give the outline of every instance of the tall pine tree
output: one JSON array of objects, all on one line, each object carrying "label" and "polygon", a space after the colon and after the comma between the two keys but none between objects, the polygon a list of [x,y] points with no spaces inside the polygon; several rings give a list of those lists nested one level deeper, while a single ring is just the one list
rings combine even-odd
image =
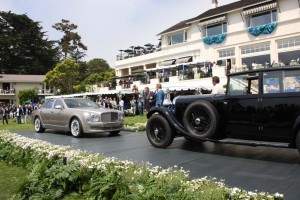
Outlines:
[{"label": "tall pine tree", "polygon": [[54,41],[49,41],[42,29],[39,23],[32,20],[25,14],[20,15],[9,12],[0,12],[0,73],[15,74],[46,74],[49,70],[53,68],[58,61],[58,49],[54,45]]}]

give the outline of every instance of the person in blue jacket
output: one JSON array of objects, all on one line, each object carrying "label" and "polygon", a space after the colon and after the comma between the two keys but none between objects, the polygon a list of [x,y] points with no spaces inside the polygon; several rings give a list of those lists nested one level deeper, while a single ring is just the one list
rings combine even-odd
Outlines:
[{"label": "person in blue jacket", "polygon": [[164,97],[164,93],[162,89],[161,90],[162,86],[159,82],[157,85],[156,83],[156,105],[157,107],[162,106],[163,106]]}]

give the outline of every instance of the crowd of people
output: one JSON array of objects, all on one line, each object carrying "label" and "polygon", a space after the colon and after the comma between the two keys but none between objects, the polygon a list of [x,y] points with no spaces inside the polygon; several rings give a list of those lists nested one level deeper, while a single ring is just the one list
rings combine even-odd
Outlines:
[{"label": "crowd of people", "polygon": [[15,119],[18,125],[19,124],[26,123],[30,123],[30,116],[32,112],[33,108],[32,104],[26,104],[22,106],[21,105],[9,104],[1,104],[0,107],[0,114],[2,118],[2,121],[3,125],[8,124],[9,119]]},{"label": "crowd of people", "polygon": [[[154,106],[161,106],[163,105],[164,97],[164,93],[162,89],[162,86],[159,82],[156,86],[156,90],[152,92],[153,91],[150,91],[149,87],[145,87],[143,93],[133,92],[137,95],[133,95],[129,102],[130,106],[130,110],[131,110],[133,115],[142,115],[146,112],[147,112]],[[102,98],[96,100],[96,104],[100,107],[110,109],[117,109],[121,111],[124,111],[124,99],[121,97],[112,97],[104,96],[106,97]]]}]

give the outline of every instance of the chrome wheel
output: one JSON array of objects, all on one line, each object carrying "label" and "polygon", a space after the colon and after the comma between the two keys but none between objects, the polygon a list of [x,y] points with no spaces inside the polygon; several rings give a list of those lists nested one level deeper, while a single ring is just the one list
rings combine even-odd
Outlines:
[{"label": "chrome wheel", "polygon": [[71,134],[75,137],[81,137],[82,135],[82,129],[80,121],[76,118],[75,118],[71,121],[70,128]]},{"label": "chrome wheel", "polygon": [[39,133],[46,131],[44,130],[46,129],[42,127],[41,121],[39,117],[36,117],[34,123],[34,127],[36,132]]}]

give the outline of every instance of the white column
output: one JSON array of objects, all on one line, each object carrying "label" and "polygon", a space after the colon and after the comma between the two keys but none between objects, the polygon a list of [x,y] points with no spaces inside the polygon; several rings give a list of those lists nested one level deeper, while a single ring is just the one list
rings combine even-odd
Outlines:
[{"label": "white column", "polygon": [[270,64],[272,64],[274,60],[275,63],[278,63],[279,58],[278,55],[276,43],[275,39],[272,39],[270,42]]}]

